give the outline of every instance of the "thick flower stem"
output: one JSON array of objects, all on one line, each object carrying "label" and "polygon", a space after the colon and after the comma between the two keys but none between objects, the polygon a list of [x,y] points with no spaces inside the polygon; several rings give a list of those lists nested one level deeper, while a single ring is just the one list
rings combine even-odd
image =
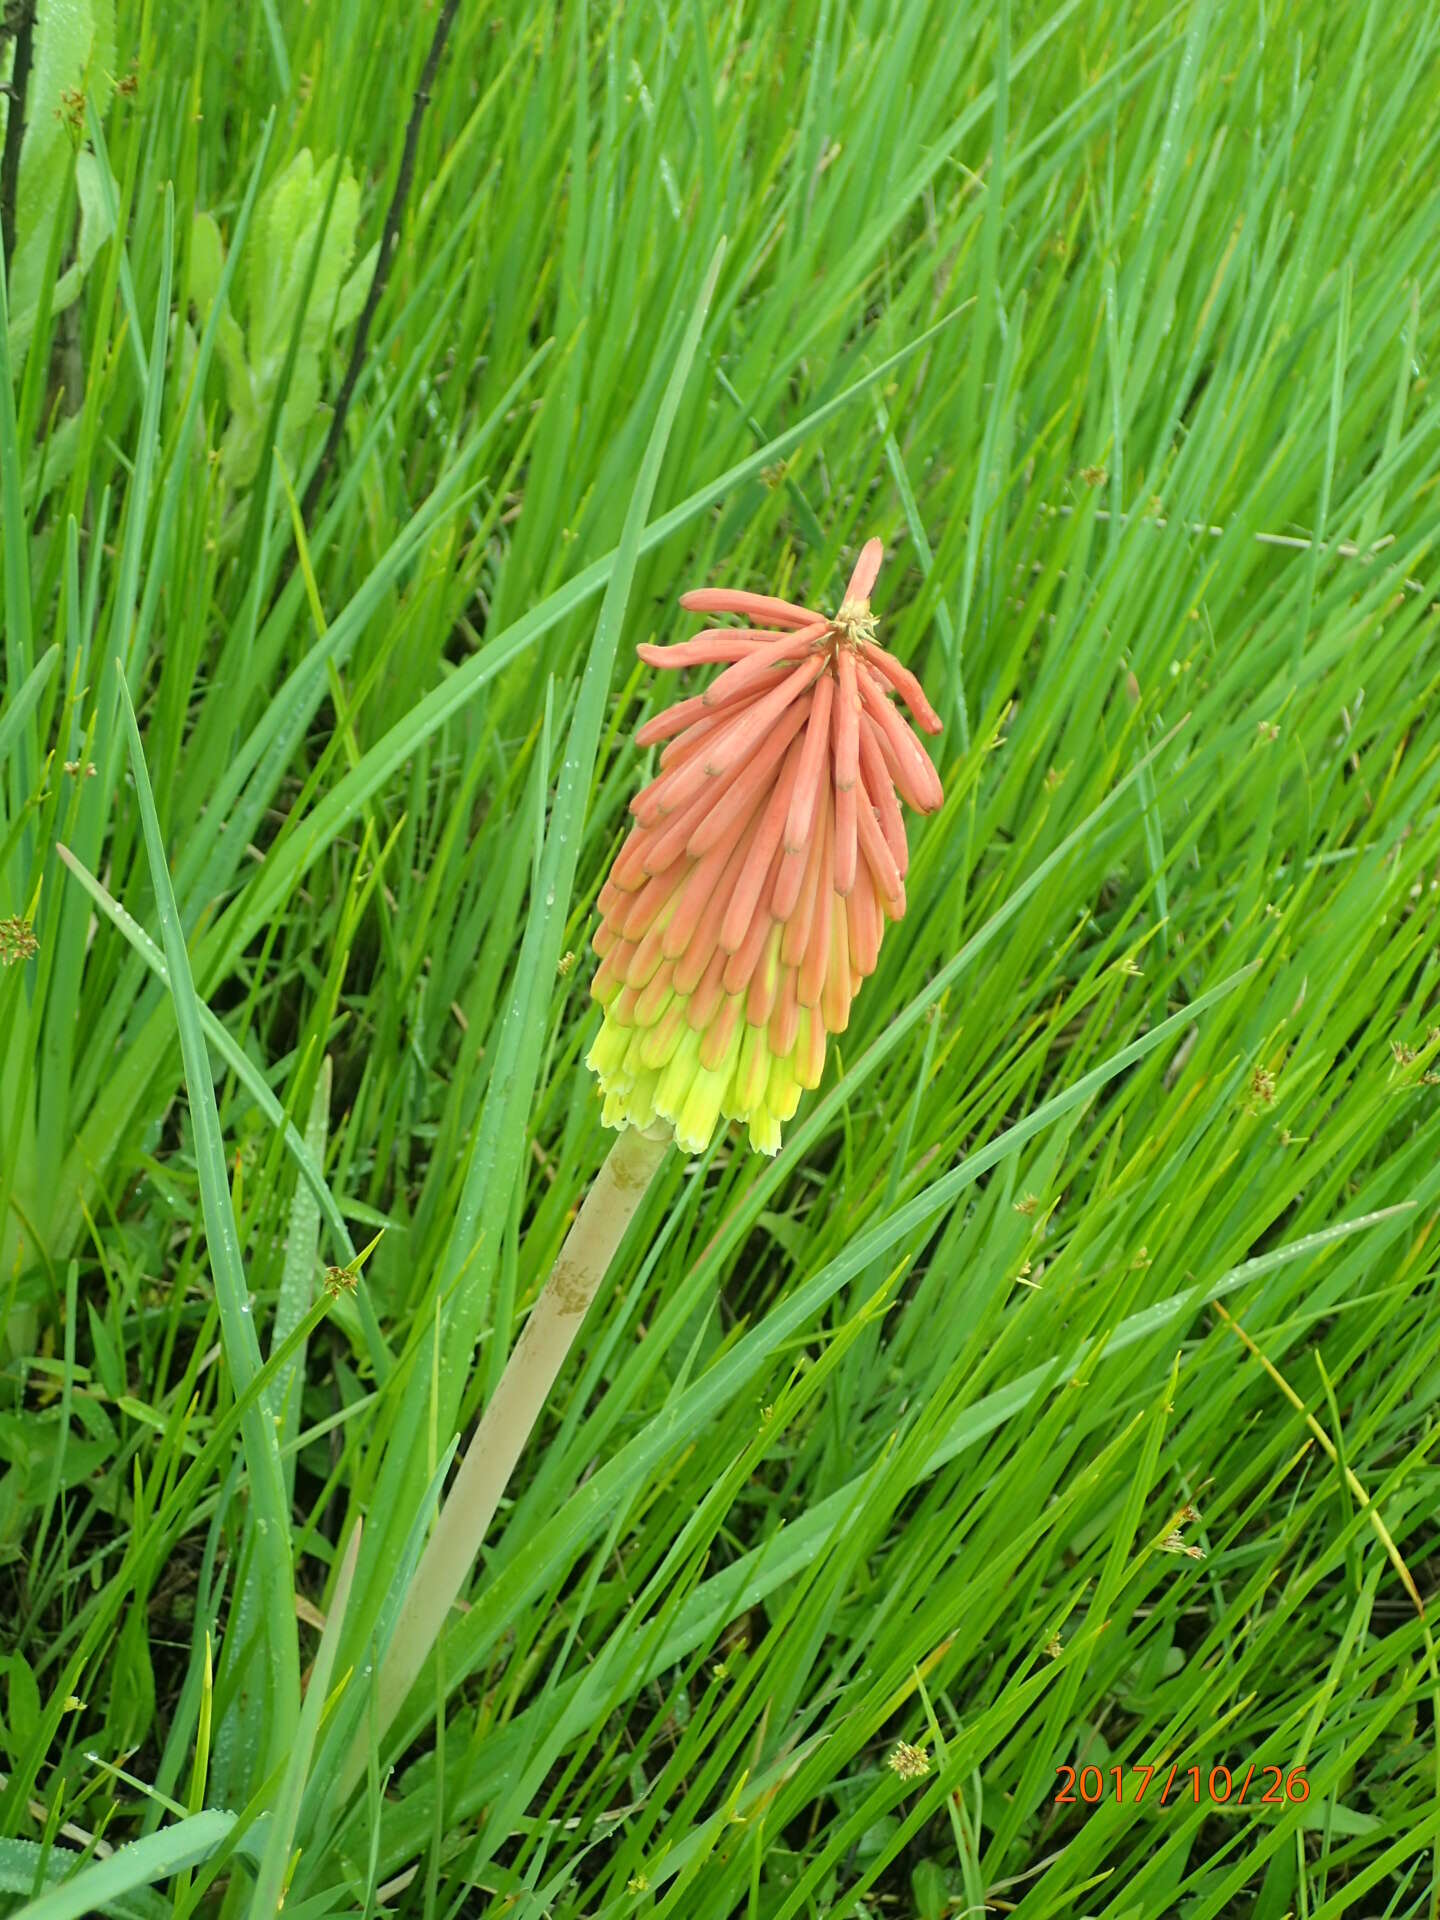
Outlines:
[{"label": "thick flower stem", "polygon": [[[383,1736],[420,1672],[475,1561],[511,1475],[626,1228],[670,1145],[672,1130],[622,1130],[585,1199],[481,1419],[411,1581],[378,1681],[377,1706],[378,1733]],[[364,1751],[350,1754],[346,1791],[360,1775]]]}]

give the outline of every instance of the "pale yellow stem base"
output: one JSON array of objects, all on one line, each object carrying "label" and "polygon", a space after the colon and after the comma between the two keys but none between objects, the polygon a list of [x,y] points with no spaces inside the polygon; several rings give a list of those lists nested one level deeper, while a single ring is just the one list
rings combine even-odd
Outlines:
[{"label": "pale yellow stem base", "polygon": [[[628,1128],[620,1134],[585,1199],[481,1419],[411,1581],[378,1681],[376,1712],[379,1736],[383,1737],[423,1667],[470,1572],[514,1468],[628,1224],[672,1142],[671,1128],[642,1132]],[[347,1796],[363,1772],[370,1730],[348,1758],[342,1790]]]}]

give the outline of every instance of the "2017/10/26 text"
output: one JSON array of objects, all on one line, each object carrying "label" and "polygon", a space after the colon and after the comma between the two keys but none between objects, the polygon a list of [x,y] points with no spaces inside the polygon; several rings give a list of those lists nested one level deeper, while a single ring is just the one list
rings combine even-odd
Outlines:
[{"label": "2017/10/26 text", "polygon": [[1275,1765],[1258,1766],[1252,1760],[1242,1776],[1219,1764],[1207,1772],[1199,1766],[1181,1770],[1176,1762],[1168,1770],[1147,1766],[1102,1769],[1093,1765],[1077,1769],[1069,1764],[1056,1767],[1059,1784],[1054,1802],[1060,1805],[1097,1804],[1109,1796],[1119,1803],[1141,1804],[1148,1796],[1162,1806],[1178,1804],[1187,1799],[1192,1803],[1282,1805],[1307,1801],[1310,1790],[1303,1765],[1287,1771]]}]

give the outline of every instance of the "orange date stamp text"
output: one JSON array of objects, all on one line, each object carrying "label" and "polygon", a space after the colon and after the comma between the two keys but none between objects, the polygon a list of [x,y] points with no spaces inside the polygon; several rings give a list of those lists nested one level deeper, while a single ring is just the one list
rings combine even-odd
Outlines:
[{"label": "orange date stamp text", "polygon": [[1307,1801],[1310,1790],[1304,1766],[1285,1769],[1252,1761],[1242,1773],[1224,1766],[1180,1768],[1178,1761],[1166,1769],[1143,1765],[1130,1768],[1058,1765],[1055,1805],[1097,1804],[1108,1798],[1120,1804],[1139,1804],[1148,1800],[1162,1807],[1183,1804],[1288,1805]]}]

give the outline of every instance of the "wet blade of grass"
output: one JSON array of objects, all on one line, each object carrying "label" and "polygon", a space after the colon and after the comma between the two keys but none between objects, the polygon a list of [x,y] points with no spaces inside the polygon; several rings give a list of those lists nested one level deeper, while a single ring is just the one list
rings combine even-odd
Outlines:
[{"label": "wet blade of grass", "polygon": [[[207,1047],[136,718],[120,663],[116,662],[124,726],[159,915],[185,1073],[205,1231],[229,1374],[236,1394],[243,1394],[254,1382],[261,1360],[234,1214]],[[273,1761],[291,1750],[300,1703],[289,1514],[275,1426],[263,1405],[253,1406],[241,1425],[255,1519],[255,1560],[265,1633],[269,1682],[264,1746]]]}]

